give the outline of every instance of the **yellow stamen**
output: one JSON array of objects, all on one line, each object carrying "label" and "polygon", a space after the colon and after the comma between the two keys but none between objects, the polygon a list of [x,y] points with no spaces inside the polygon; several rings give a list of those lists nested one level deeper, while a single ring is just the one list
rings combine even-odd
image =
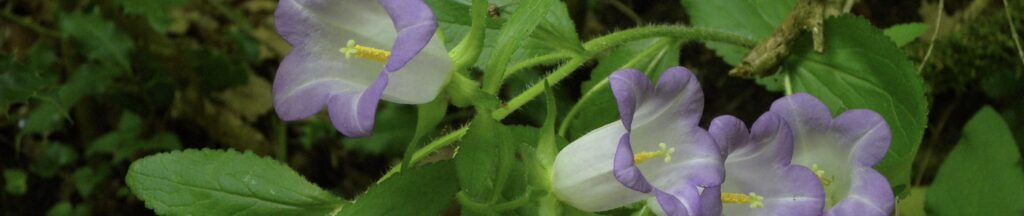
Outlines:
[{"label": "yellow stamen", "polygon": [[634,164],[638,165],[651,159],[664,156],[664,162],[671,162],[671,154],[675,152],[675,148],[667,148],[667,145],[664,143],[659,143],[660,150],[653,152],[641,152],[634,155]]},{"label": "yellow stamen", "polygon": [[828,186],[834,181],[834,176],[833,176],[826,178],[826,175],[824,170],[819,168],[820,167],[816,164],[812,164],[811,170],[812,168],[812,170],[821,182],[823,186],[827,187]]},{"label": "yellow stamen", "polygon": [[747,194],[733,193],[721,193],[721,199],[722,203],[739,204],[749,204],[749,208],[761,208],[765,206],[763,202],[764,198],[752,192]]},{"label": "yellow stamen", "polygon": [[349,40],[346,45],[346,47],[342,47],[339,51],[343,53],[346,58],[351,58],[353,54],[358,58],[366,59],[376,61],[381,63],[385,63],[390,55],[390,52],[388,51],[375,48],[358,45],[354,40]]}]

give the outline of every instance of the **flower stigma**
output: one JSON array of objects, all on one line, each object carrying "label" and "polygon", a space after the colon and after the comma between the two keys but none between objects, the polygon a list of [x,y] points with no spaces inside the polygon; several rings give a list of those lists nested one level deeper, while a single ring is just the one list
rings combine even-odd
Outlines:
[{"label": "flower stigma", "polygon": [[389,51],[379,49],[371,47],[368,47],[356,44],[355,40],[348,40],[346,46],[339,49],[340,52],[344,54],[346,59],[350,59],[354,54],[356,58],[359,58],[376,61],[376,62],[385,63],[390,55]]},{"label": "flower stigma", "polygon": [[818,164],[812,164],[811,170],[814,172],[817,177],[821,182],[822,186],[827,187],[833,182],[835,177],[833,176],[826,178],[825,171],[825,170],[819,168]]},{"label": "flower stigma", "polygon": [[667,148],[667,145],[664,143],[659,143],[660,150],[652,152],[641,152],[634,155],[634,163],[638,165],[651,159],[664,156],[664,162],[671,162],[671,154],[675,152],[675,148]]},{"label": "flower stigma", "polygon": [[763,204],[764,197],[752,192],[747,194],[733,193],[721,193],[721,199],[722,203],[739,204],[749,204],[749,207],[755,209],[764,207],[764,202]]}]

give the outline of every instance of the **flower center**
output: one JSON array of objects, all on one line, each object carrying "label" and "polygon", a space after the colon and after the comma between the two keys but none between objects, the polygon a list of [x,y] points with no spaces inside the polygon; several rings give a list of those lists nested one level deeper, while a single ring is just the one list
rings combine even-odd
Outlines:
[{"label": "flower center", "polygon": [[824,189],[827,207],[830,208],[835,204],[834,201],[837,200],[830,195],[836,195],[831,190],[829,186],[835,181],[835,175],[827,176],[825,170],[821,169],[817,164],[812,164],[811,169],[820,181]]},{"label": "flower center", "polygon": [[357,58],[359,58],[385,63],[390,55],[390,52],[385,50],[369,47],[359,45],[353,40],[349,40],[345,47],[340,48],[339,51],[343,53],[347,59],[351,58],[353,55]]},{"label": "flower center", "polygon": [[671,154],[675,152],[675,148],[667,148],[667,145],[664,143],[659,143],[660,150],[652,152],[642,152],[634,154],[634,164],[638,165],[647,161],[651,159],[660,157],[664,157],[664,162],[671,162]]},{"label": "flower center", "polygon": [[749,204],[749,207],[755,209],[764,207],[764,202],[763,204],[764,197],[752,192],[747,194],[735,193],[721,193],[721,199],[722,203],[737,204]]}]

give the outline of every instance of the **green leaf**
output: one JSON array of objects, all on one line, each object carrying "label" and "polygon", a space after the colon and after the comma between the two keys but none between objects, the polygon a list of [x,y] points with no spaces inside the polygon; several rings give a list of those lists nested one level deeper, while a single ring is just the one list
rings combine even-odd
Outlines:
[{"label": "green leaf", "polygon": [[972,117],[965,126],[960,140],[938,170],[934,181],[928,191],[926,203],[927,210],[933,215],[1020,215],[1024,210],[1024,199],[1019,198],[1024,192],[1024,173],[1020,165],[1021,157],[1007,124],[999,114],[987,105]]},{"label": "green leaf", "polygon": [[[416,132],[414,127],[409,127],[409,120],[416,118],[414,106],[390,103],[380,103],[381,107],[377,114],[377,121],[374,127],[372,136],[355,138],[346,138],[342,141],[346,148],[356,151],[374,155],[390,155],[401,156],[409,143]],[[333,126],[330,126],[331,133],[337,133]]]},{"label": "green leaf", "polygon": [[97,185],[107,179],[111,172],[110,166],[102,166],[99,168],[95,169],[91,167],[84,167],[80,168],[73,173],[72,174],[72,179],[74,180],[74,184],[80,196],[84,197],[88,197],[94,190]]},{"label": "green leaf", "polygon": [[607,79],[614,71],[624,68],[635,68],[647,74],[649,78],[656,79],[666,69],[678,65],[680,41],[673,39],[664,38],[662,39],[649,39],[628,43],[617,48],[608,55],[599,59],[596,67],[591,73],[591,79],[582,83],[581,92],[584,96],[573,108],[578,112],[573,114],[572,119],[569,123],[569,132],[563,135],[572,140],[592,130],[619,119],[616,102],[608,83]]},{"label": "green leaf", "polygon": [[5,185],[5,191],[10,194],[19,196],[23,195],[27,192],[28,188],[27,181],[28,176],[23,170],[17,169],[4,169],[3,173]]},{"label": "green leaf", "polygon": [[104,93],[113,81],[114,78],[123,73],[123,71],[107,65],[101,64],[88,63],[78,67],[75,72],[68,81],[64,84],[51,96],[52,100],[36,109],[24,119],[25,125],[19,133],[24,134],[46,133],[54,131],[63,126],[63,123],[66,119],[68,110],[84,97]]},{"label": "green leaf", "polygon": [[[570,17],[566,5],[560,1],[550,5],[550,9],[537,26],[536,30],[526,38],[510,57],[509,63],[513,64],[529,58],[562,50],[578,50],[582,46],[576,33],[574,24]],[[470,32],[471,20],[469,13],[470,9],[469,1],[455,0],[427,0],[426,2],[433,8],[439,24],[439,28],[443,33],[445,43],[449,50],[453,50],[458,43]],[[523,3],[512,1],[489,1],[501,16],[487,18],[484,44],[475,66],[482,68],[489,62],[498,40],[500,27],[507,22],[508,18],[513,16]]]},{"label": "green leaf", "polygon": [[28,99],[35,97],[51,100],[48,96],[47,90],[57,85],[58,75],[53,69],[56,62],[56,56],[52,49],[41,43],[36,43],[28,52],[22,62],[18,62],[15,58],[6,56],[0,56],[0,110],[4,110],[0,115],[5,115],[11,104],[21,102],[27,102]]},{"label": "green leaf", "polygon": [[355,202],[342,210],[340,215],[345,216],[378,215],[406,215],[413,216],[420,215],[424,216],[433,215],[439,215],[441,211],[449,207],[451,201],[458,189],[458,180],[455,174],[454,163],[449,160],[415,168],[401,172],[372,187],[364,194],[357,198]]},{"label": "green leaf", "polygon": [[470,129],[463,138],[455,158],[457,174],[463,192],[480,203],[493,203],[497,201],[504,189],[504,182],[509,179],[509,174],[515,164],[515,154],[514,141],[510,133],[510,129],[491,118],[486,114],[478,114],[470,125]]},{"label": "green leaf", "polygon": [[897,216],[926,216],[925,209],[925,205],[928,188],[926,187],[913,187],[910,192],[908,196],[898,201],[897,212],[898,212]]},{"label": "green leaf", "polygon": [[835,115],[850,109],[869,109],[879,113],[886,120],[892,131],[892,141],[889,151],[881,163],[875,167],[887,178],[894,188],[908,188],[912,165],[927,123],[928,104],[925,97],[923,81],[906,55],[900,50],[879,30],[875,28],[865,19],[854,16],[843,16],[825,20],[825,37],[826,45],[824,55],[814,52],[809,34],[805,35],[796,42],[790,55],[783,64],[782,71],[774,76],[779,77],[790,76],[795,92],[807,92],[818,97],[829,107]]},{"label": "green leaf", "polygon": [[55,175],[63,167],[76,161],[79,156],[77,151],[73,148],[65,144],[58,142],[51,142],[47,143],[39,143],[38,147],[45,149],[43,152],[33,158],[32,162],[29,166],[29,171],[37,175],[45,178],[49,178]]},{"label": "green leaf", "polygon": [[417,105],[417,117],[415,131],[411,140],[408,144],[403,159],[402,167],[410,167],[413,154],[418,148],[421,138],[436,130],[438,125],[443,119],[447,111],[448,105],[447,97],[442,94],[437,96],[433,101],[425,104]]},{"label": "green leaf", "polygon": [[116,28],[114,24],[104,19],[98,10],[93,10],[90,14],[84,14],[78,12],[59,16],[58,24],[64,38],[69,38],[81,45],[78,50],[84,51],[90,60],[105,62],[109,62],[123,69],[130,69],[129,54],[134,48],[133,40]]},{"label": "green leaf", "polygon": [[293,170],[281,163],[272,159],[258,156],[250,152],[242,153],[231,150],[211,150],[205,149],[177,151],[150,156],[133,162],[128,171],[126,182],[133,193],[158,214],[165,215],[333,215],[342,209],[344,203],[339,198],[309,182]]},{"label": "green leaf", "polygon": [[890,27],[884,30],[884,34],[890,38],[899,48],[913,41],[919,37],[927,31],[929,27],[927,24],[921,23],[904,23],[906,24],[901,24]]},{"label": "green leaf", "polygon": [[207,49],[198,49],[191,52],[191,58],[193,62],[193,70],[200,75],[202,91],[205,93],[217,92],[225,90],[229,88],[242,85],[248,83],[248,74],[244,68],[227,56],[215,50]]},{"label": "green leaf", "polygon": [[519,2],[518,8],[515,14],[512,14],[507,22],[502,25],[501,31],[497,38],[496,45],[492,53],[485,66],[485,71],[482,85],[484,90],[492,94],[496,93],[500,89],[502,80],[512,56],[520,47],[521,43],[536,29],[538,25],[546,16],[549,9],[554,5],[555,1],[545,0],[524,0]]},{"label": "green leaf", "polygon": [[168,14],[169,9],[183,6],[189,1],[185,0],[119,0],[115,2],[122,6],[127,14],[137,15],[144,17],[153,28],[158,32],[162,34],[165,33],[167,28],[173,21],[172,17]]},{"label": "green leaf", "polygon": [[[740,35],[760,40],[769,36],[794,6],[796,0],[716,0],[712,1],[698,0],[680,0],[690,18],[692,25],[696,27],[703,27],[727,30]],[[728,63],[735,66],[749,50],[743,47],[717,42],[706,42],[707,46],[712,49]]]},{"label": "green leaf", "polygon": [[117,129],[98,138],[90,145],[85,152],[85,156],[92,156],[102,154],[109,154],[113,156],[113,162],[120,162],[128,158],[141,151],[156,151],[180,149],[182,145],[174,134],[166,132],[158,133],[147,139],[142,139],[140,136],[144,127],[142,118],[131,112],[126,112],[123,113]]}]

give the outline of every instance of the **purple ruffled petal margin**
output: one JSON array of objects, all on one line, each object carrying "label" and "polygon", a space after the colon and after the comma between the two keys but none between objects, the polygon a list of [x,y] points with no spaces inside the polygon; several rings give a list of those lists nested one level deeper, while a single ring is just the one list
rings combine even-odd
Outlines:
[{"label": "purple ruffled petal margin", "polygon": [[[725,149],[726,178],[723,185],[729,185],[726,189],[735,191],[723,191],[722,187],[707,188],[701,196],[702,208],[702,215],[792,215],[797,216],[822,214],[825,202],[825,194],[820,182],[814,173],[805,167],[790,164],[793,148],[793,137],[791,129],[777,113],[767,112],[756,121],[749,131],[742,121],[732,116],[721,116],[713,119],[709,131],[719,146]],[[752,208],[744,204],[722,204],[720,192],[741,193],[755,193],[764,198],[763,202],[764,206],[760,208]]]},{"label": "purple ruffled petal margin", "polygon": [[[807,148],[811,145],[825,145],[834,152],[845,152],[848,158],[834,158],[848,164],[848,176],[839,176],[835,178],[849,178],[849,192],[838,200],[837,204],[826,211],[825,215],[833,216],[854,215],[889,215],[894,209],[894,197],[889,182],[872,167],[881,161],[888,149],[891,141],[891,131],[884,119],[874,111],[861,109],[849,110],[832,119],[831,114],[825,104],[812,95],[800,93],[777,99],[772,105],[770,112],[778,113],[793,129],[795,140],[794,144],[797,149],[794,154],[794,164],[801,153],[800,148]],[[821,139],[811,140],[812,138],[826,136],[830,143],[821,143]]]},{"label": "purple ruffled petal margin", "polygon": [[[289,74],[303,73],[299,71],[287,73],[282,71],[296,70],[301,66],[296,63],[305,62],[309,59],[313,59],[311,52],[305,51],[307,43],[317,43],[309,37],[318,25],[312,16],[305,15],[300,4],[329,4],[338,2],[282,0],[274,14],[278,33],[296,49],[285,58],[275,79],[275,109],[281,118],[287,121],[303,119],[315,114],[326,105],[333,125],[340,132],[347,136],[358,137],[371,135],[374,126],[376,109],[388,85],[390,74],[401,69],[418,54],[430,41],[436,31],[437,23],[432,11],[422,0],[379,0],[378,2],[390,16],[397,32],[397,37],[392,45],[391,54],[375,80],[363,90],[358,86],[343,82],[311,82],[304,84],[298,89],[294,86],[282,86],[277,84],[278,80],[287,80]],[[293,91],[285,94],[279,93],[284,91]],[[310,67],[314,70],[322,68]]]},{"label": "purple ruffled petal margin", "polygon": [[[662,188],[657,188],[651,184],[634,162],[634,154],[630,140],[634,125],[634,117],[639,117],[641,122],[655,121],[660,118],[667,118],[669,122],[675,122],[696,128],[696,120],[700,119],[703,103],[703,97],[695,77],[686,69],[682,67],[673,67],[662,73],[657,86],[652,86],[650,80],[640,71],[633,69],[623,69],[615,72],[609,78],[611,88],[616,99],[621,121],[627,132],[622,135],[617,146],[613,163],[613,172],[616,180],[626,187],[636,191],[654,195],[663,212],[667,215],[678,216],[692,215],[699,212],[699,194],[697,190],[698,186],[706,186],[697,184],[710,181],[720,184],[720,180],[705,180],[709,179],[720,179],[721,174],[713,175],[685,175],[691,178],[678,185],[670,186],[667,191]],[[712,149],[711,154],[717,153],[717,149],[712,140],[706,138],[706,142],[696,143],[696,145],[707,145]],[[650,106],[657,106],[661,110],[668,110],[663,112],[655,111],[641,107],[646,103]],[[708,169],[684,171],[684,169],[677,172],[722,171],[719,166],[717,169]],[[638,113],[638,111],[651,111],[655,113]],[[678,158],[680,162],[690,158]],[[701,132],[706,135],[704,130],[694,130]],[[670,116],[651,116],[665,114]]]}]

